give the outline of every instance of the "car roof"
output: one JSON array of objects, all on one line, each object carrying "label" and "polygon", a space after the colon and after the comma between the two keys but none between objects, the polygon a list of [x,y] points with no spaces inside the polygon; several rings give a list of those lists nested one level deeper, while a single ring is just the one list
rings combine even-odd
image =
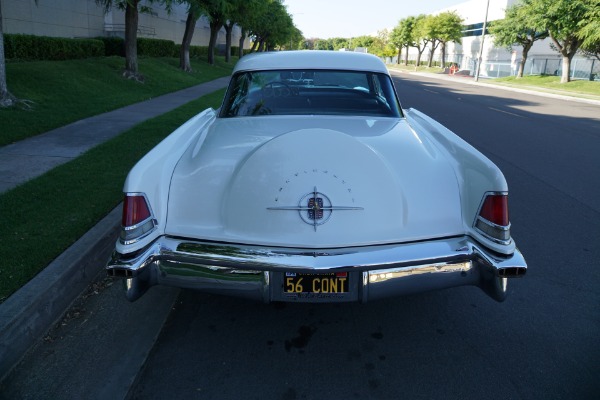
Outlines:
[{"label": "car roof", "polygon": [[388,73],[386,66],[379,58],[373,55],[369,54],[353,52],[316,50],[305,50],[303,51],[285,51],[252,53],[241,58],[236,65],[233,72],[259,70],[284,69],[322,69],[366,71]]}]

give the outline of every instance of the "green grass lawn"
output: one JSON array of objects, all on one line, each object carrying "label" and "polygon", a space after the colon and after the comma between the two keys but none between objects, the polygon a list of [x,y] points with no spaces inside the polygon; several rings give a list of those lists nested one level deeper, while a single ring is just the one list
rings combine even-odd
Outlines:
[{"label": "green grass lawn", "polygon": [[122,199],[122,189],[127,173],[140,158],[176,128],[194,115],[209,107],[218,108],[225,90],[219,90],[163,115],[145,122],[103,144],[92,149],[70,162],[62,165],[0,196],[0,244],[0,302],[19,289],[113,209]]},{"label": "green grass lawn", "polygon": [[519,79],[512,77],[501,78],[485,81],[490,83],[533,89],[555,92],[555,93],[566,92],[563,94],[600,96],[600,82],[585,80],[576,80],[566,83],[560,83],[560,77],[554,76],[525,76]]},{"label": "green grass lawn", "polygon": [[215,79],[219,77],[230,75],[236,59],[227,64],[217,56],[216,66],[210,66],[204,61],[192,60],[193,73],[187,73],[178,69],[178,58],[139,58],[139,72],[145,76],[144,84],[122,78],[124,59],[120,57],[107,57],[80,60],[25,62],[6,63],[8,88],[16,97],[33,102],[33,110],[28,111],[18,108],[0,109],[0,146],[45,132],[78,120],[171,92]]}]

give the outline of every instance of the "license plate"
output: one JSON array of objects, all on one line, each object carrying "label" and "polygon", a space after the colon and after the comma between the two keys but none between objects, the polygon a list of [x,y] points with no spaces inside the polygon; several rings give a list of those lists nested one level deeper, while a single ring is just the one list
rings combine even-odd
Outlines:
[{"label": "license plate", "polygon": [[284,293],[347,293],[349,290],[349,277],[347,272],[342,272],[323,274],[297,273],[290,272],[286,272],[284,279]]}]

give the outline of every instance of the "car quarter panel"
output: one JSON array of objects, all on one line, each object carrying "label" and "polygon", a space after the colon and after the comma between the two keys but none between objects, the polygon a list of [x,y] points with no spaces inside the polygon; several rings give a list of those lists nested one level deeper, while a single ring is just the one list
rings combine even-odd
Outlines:
[{"label": "car quarter panel", "polygon": [[493,242],[472,228],[483,198],[483,194],[491,192],[508,192],[508,185],[502,173],[495,164],[469,144],[445,127],[430,117],[415,109],[407,109],[406,118],[415,131],[425,140],[429,140],[445,154],[455,173],[460,191],[462,212],[466,231],[486,245],[499,253],[510,254],[514,251],[515,247],[513,240],[509,245],[501,245]]},{"label": "car quarter panel", "polygon": [[169,190],[173,171],[183,152],[194,142],[199,147],[205,136],[207,127],[215,120],[216,112],[212,109],[207,109],[192,118],[168,136],[156,146],[139,161],[128,174],[123,189],[124,193],[144,193],[148,198],[153,215],[157,220],[157,230],[142,241],[126,246],[118,242],[116,246],[117,251],[125,253],[136,251],[164,232],[167,215],[167,209]]}]

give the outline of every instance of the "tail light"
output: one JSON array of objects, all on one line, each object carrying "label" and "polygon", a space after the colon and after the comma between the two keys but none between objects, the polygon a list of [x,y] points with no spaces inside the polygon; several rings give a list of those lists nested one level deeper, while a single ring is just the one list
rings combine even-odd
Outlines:
[{"label": "tail light", "polygon": [[489,238],[497,242],[506,243],[510,241],[510,226],[508,208],[508,195],[504,193],[492,193],[486,195],[480,207],[478,215],[475,224],[475,228]]},{"label": "tail light", "polygon": [[153,217],[150,207],[145,195],[138,193],[126,193],[123,203],[122,226],[120,237],[122,243],[128,245],[136,242],[150,233],[156,226],[156,221]]}]

